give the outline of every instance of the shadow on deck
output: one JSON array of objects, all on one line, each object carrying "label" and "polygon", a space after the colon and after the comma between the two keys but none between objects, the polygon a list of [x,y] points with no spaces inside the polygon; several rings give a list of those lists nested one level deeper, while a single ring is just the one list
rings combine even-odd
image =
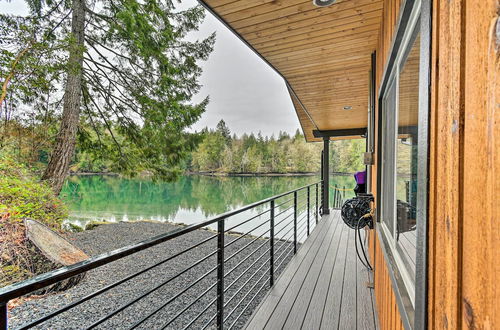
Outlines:
[{"label": "shadow on deck", "polygon": [[246,329],[379,329],[375,308],[374,293],[367,285],[373,281],[372,276],[357,258],[354,243],[354,231],[345,225],[340,218],[340,211],[334,210],[330,215],[324,216],[309,238],[300,249],[277,281],[274,287],[269,291],[246,325]]}]

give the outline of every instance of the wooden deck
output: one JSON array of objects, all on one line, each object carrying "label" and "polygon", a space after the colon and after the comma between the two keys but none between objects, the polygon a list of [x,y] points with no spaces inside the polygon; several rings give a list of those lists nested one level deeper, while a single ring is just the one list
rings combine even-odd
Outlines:
[{"label": "wooden deck", "polygon": [[367,284],[373,282],[371,273],[368,272],[357,258],[354,243],[354,235],[355,231],[347,227],[340,218],[340,211],[334,210],[329,216],[324,216],[309,238],[301,247],[284,272],[256,310],[246,325],[247,329],[378,329],[373,290],[368,288]]}]

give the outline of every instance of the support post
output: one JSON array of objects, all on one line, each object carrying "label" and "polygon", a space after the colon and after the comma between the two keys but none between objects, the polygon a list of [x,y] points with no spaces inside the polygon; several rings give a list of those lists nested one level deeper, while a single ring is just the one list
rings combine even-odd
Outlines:
[{"label": "support post", "polygon": [[274,231],[275,205],[275,201],[271,199],[270,206],[270,286],[271,288],[274,284]]},{"label": "support post", "polygon": [[217,330],[223,330],[224,312],[224,234],[225,228],[224,230],[225,219],[218,220],[218,227],[217,250]]},{"label": "support post", "polygon": [[315,197],[316,197],[315,206],[315,216],[316,224],[318,223],[318,219],[319,215],[318,216],[319,208],[318,202],[319,200],[318,195],[319,197],[318,189],[318,185],[316,182],[315,188],[316,192]]},{"label": "support post", "polygon": [[323,207],[322,214],[330,214],[329,207],[329,141],[329,137],[325,137],[323,141],[324,143],[324,147],[322,155],[323,162],[322,167],[323,173],[322,177],[323,181],[323,192],[322,201]]},{"label": "support post", "polygon": [[295,191],[294,194],[294,254],[296,254],[297,250],[297,191]]},{"label": "support post", "polygon": [[307,189],[307,236],[309,236],[310,232],[310,186],[308,186]]}]

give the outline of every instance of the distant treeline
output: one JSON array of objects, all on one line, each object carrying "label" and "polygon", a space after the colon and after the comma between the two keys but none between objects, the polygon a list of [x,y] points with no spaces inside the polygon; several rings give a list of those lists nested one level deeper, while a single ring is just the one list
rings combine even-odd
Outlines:
[{"label": "distant treeline", "polygon": [[[192,152],[190,161],[186,164],[187,169],[194,172],[245,173],[302,173],[319,172],[321,167],[321,159],[322,143],[307,143],[299,130],[292,136],[285,132],[280,132],[276,138],[273,134],[270,138],[261,134],[244,134],[239,137],[231,134],[230,130],[222,119],[214,130],[206,129],[202,131],[202,139],[195,151]],[[363,139],[334,141],[330,150],[332,171],[350,173],[363,169],[362,156],[365,148]]]},{"label": "distant treeline", "polygon": [[[178,166],[179,172],[208,172],[222,174],[239,174],[246,173],[261,174],[316,173],[320,171],[321,152],[323,147],[323,143],[307,143],[299,130],[293,135],[281,131],[275,136],[264,136],[260,133],[237,135],[232,133],[222,119],[214,130],[206,128],[197,134],[190,134],[186,137],[192,140],[192,149]],[[46,166],[52,146],[51,134],[54,126],[50,123],[22,125],[20,121],[13,120],[0,123],[0,157],[9,157],[34,169],[42,169]],[[123,159],[111,151],[114,143],[104,139],[104,134],[101,138],[102,145],[95,145],[93,149],[85,145],[85,141],[77,140],[76,151],[70,168],[73,173],[119,173],[126,176],[144,172],[140,159],[134,152],[124,147],[121,148]],[[335,172],[352,173],[364,169],[362,160],[365,144],[363,139],[333,141],[330,148],[331,170]],[[135,171],[123,171],[120,165],[122,161],[132,161],[136,164]],[[125,139],[117,128],[114,132],[114,138],[121,140]]]}]

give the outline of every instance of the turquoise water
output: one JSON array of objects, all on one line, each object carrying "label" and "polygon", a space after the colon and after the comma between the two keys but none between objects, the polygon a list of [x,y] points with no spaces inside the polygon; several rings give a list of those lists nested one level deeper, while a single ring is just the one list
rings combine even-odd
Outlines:
[{"label": "turquoise water", "polygon": [[[69,222],[82,226],[91,221],[105,221],[109,222],[145,220],[190,224],[203,221],[225,212],[236,209],[248,204],[319,181],[319,176],[254,177],[211,177],[198,175],[184,176],[172,183],[156,182],[143,178],[128,179],[115,176],[93,175],[89,176],[70,176],[63,188],[62,197],[69,206],[70,213]],[[352,176],[332,176],[331,184],[353,189],[354,183]],[[233,223],[244,220],[266,210],[264,206],[247,212],[233,218]],[[306,203],[306,194],[304,190],[299,196],[299,206]],[[311,201],[315,201],[315,189],[311,189]],[[291,195],[284,199],[276,202],[276,206],[291,198]],[[283,205],[280,209],[287,208],[292,204],[288,203]]]}]

